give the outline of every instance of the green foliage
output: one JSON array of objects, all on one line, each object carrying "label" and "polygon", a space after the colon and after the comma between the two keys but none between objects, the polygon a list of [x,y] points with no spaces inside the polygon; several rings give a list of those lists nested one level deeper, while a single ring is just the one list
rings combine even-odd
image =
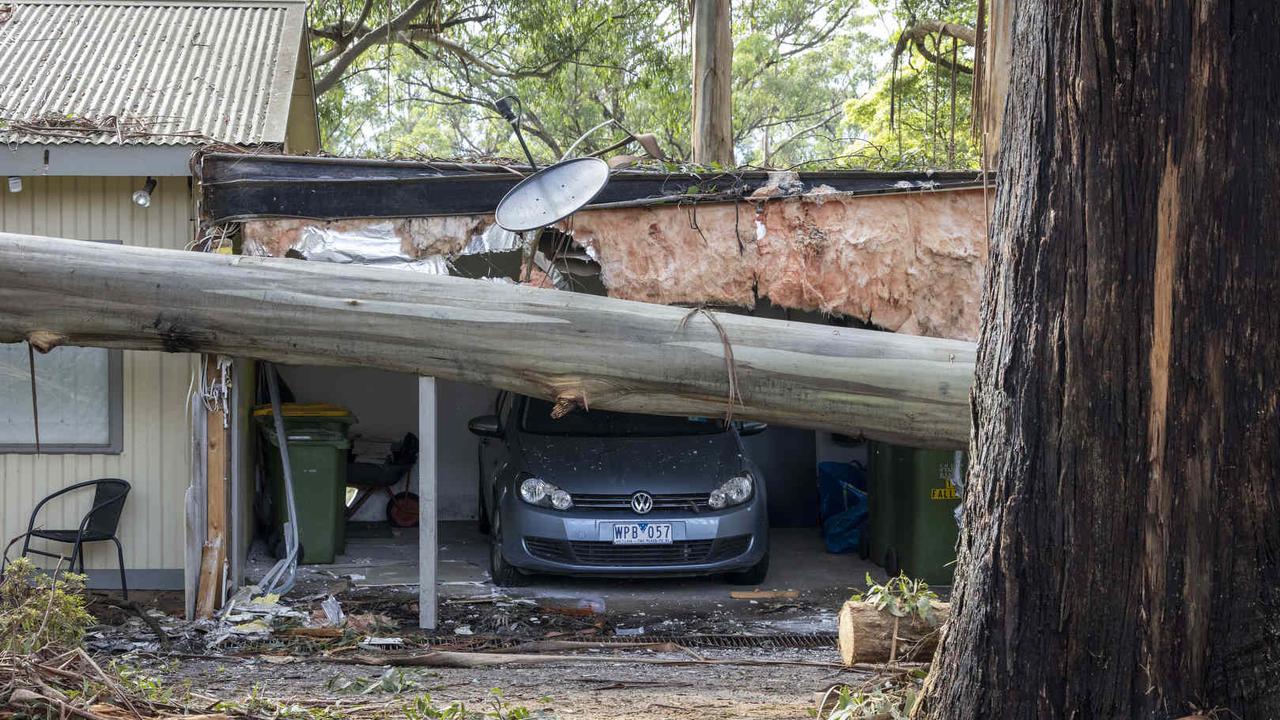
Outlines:
[{"label": "green foliage", "polygon": [[938,600],[937,593],[929,589],[928,584],[922,580],[910,578],[901,573],[883,584],[876,584],[868,572],[866,576],[867,592],[855,594],[851,599],[856,602],[864,602],[874,605],[878,610],[900,618],[914,616],[930,624],[935,624],[936,615],[932,604]]},{"label": "green foliage", "polygon": [[81,575],[65,573],[56,578],[38,570],[28,558],[21,558],[8,565],[0,585],[0,653],[30,654],[47,647],[70,648],[80,645],[87,628],[96,622],[85,608],[84,587],[85,578]]},{"label": "green foliage", "polygon": [[834,700],[824,699],[824,706],[831,706],[821,717],[825,720],[907,720],[919,696],[919,688],[914,684],[906,684],[885,689],[881,688],[864,691],[855,691],[847,686],[842,686],[834,691]]},{"label": "green foliage", "polygon": [[[690,155],[691,76],[689,4],[672,0],[467,0],[441,0],[414,31],[393,44],[375,43],[343,72],[344,80],[319,98],[325,149],[346,154],[419,157],[523,157],[511,129],[490,107],[496,98],[513,93],[523,101],[528,145],[540,162],[555,160],[588,131],[611,118],[631,132],[653,132],[666,152],[679,162]],[[892,52],[898,31],[923,18],[974,25],[977,0],[739,0],[733,3],[733,131],[738,163],[773,167],[838,166],[884,168],[976,167],[977,151],[970,136],[970,74],[951,75],[910,46],[893,69]],[[323,29],[355,25],[366,0],[323,0],[312,5],[311,25],[319,29],[311,55],[321,60],[346,43]],[[402,12],[413,0],[369,4],[364,26],[375,27]],[[576,152],[594,152],[623,137],[621,129],[607,125],[589,135]],[[950,38],[929,39],[941,55],[950,58]],[[957,54],[958,63],[971,67],[973,49],[962,45]],[[322,62],[315,73],[321,79],[333,69],[332,62]]]},{"label": "green foliage", "polygon": [[[972,115],[972,75],[961,71],[953,73],[947,68],[926,58],[915,45],[911,45],[898,57],[895,69],[893,60],[868,91],[846,102],[844,126],[850,133],[858,132],[860,139],[847,148],[848,152],[875,156],[875,163],[889,169],[978,168],[980,148],[971,135]],[[976,0],[902,0],[891,4],[890,0],[872,0],[886,12],[892,6],[903,30],[921,19],[931,19],[971,26],[976,22]],[[934,56],[950,62],[952,55],[952,38],[934,36],[923,43]],[[956,65],[972,69],[974,48],[958,43],[956,47]],[[900,31],[891,38],[897,44]]]},{"label": "green foliage", "polygon": [[404,710],[405,720],[529,720],[537,715],[525,707],[512,705],[505,700],[502,690],[498,688],[491,689],[487,710],[468,710],[464,704],[456,701],[444,707],[438,707],[433,704],[429,695],[422,695],[415,698]]},{"label": "green foliage", "polygon": [[398,694],[422,689],[422,685],[418,678],[405,672],[402,668],[388,668],[379,678],[371,680],[362,677],[348,678],[337,676],[331,677],[326,684],[327,688],[336,692],[351,694],[369,694],[382,692]]},{"label": "green foliage", "polygon": [[[572,141],[609,116],[642,130],[652,116],[663,117],[672,107],[659,101],[676,88],[684,91],[683,113],[689,108],[687,52],[677,52],[668,20],[678,11],[666,0],[549,0],[533,3],[516,0],[483,0],[479,2],[441,1],[439,13],[443,43],[431,39],[372,48],[353,66],[341,87],[321,97],[320,108],[326,147],[346,152],[419,156],[521,156],[510,129],[489,106],[496,98],[513,93],[524,101],[531,150],[544,162],[558,157]],[[322,25],[358,15],[363,0],[328,0],[320,4],[311,24]],[[394,0],[376,7],[370,25],[399,13],[411,0]],[[588,151],[606,145],[619,134],[602,131],[583,145]],[[324,53],[333,43],[321,38],[312,54]],[[465,47],[465,56],[447,48]]]}]

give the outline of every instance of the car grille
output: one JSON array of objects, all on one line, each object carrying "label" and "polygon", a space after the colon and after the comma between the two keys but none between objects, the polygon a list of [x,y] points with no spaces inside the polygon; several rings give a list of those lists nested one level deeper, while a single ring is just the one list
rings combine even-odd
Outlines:
[{"label": "car grille", "polygon": [[531,537],[524,540],[527,551],[536,558],[557,563],[596,566],[695,565],[729,560],[746,552],[750,546],[751,535],[744,535],[712,540],[677,541],[667,545],[615,545],[610,542],[584,541],[569,541]]},{"label": "car grille", "polygon": [[[653,510],[680,510],[696,512],[704,512],[709,511],[708,499],[709,495],[705,493],[684,494],[653,494]],[[572,494],[575,509],[623,510],[631,511],[631,495],[611,494]]]}]

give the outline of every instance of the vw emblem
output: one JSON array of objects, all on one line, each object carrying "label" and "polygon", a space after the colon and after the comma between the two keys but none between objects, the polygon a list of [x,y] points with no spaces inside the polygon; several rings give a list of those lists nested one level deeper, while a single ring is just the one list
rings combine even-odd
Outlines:
[{"label": "vw emblem", "polygon": [[653,508],[653,499],[651,495],[646,492],[636,492],[631,499],[631,507],[635,513],[642,515],[649,513]]}]

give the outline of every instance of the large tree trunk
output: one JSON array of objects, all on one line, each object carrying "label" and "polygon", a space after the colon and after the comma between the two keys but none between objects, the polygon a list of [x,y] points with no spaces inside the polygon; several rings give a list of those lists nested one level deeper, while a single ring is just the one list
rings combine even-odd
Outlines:
[{"label": "large tree trunk", "polygon": [[708,165],[717,163],[725,167],[735,166],[732,134],[732,65],[733,51],[731,25],[731,0],[694,0],[692,22],[693,107],[692,128],[693,162]]},{"label": "large tree trunk", "polygon": [[1201,2],[1029,0],[1017,4],[1012,77],[1004,128],[974,405],[975,431],[952,615],[938,654],[921,714],[934,718],[1168,718],[1216,708],[1215,717],[1280,718],[1280,412],[1280,32],[1280,14],[1271,0]]},{"label": "large tree trunk", "polygon": [[368,366],[481,384],[587,407],[657,414],[725,415],[733,387],[735,416],[933,447],[962,446],[968,434],[967,395],[973,373],[973,343],[705,312],[484,281],[324,263],[159,250],[0,233],[0,343],[30,339],[37,347],[60,344],[223,354],[305,364]]}]

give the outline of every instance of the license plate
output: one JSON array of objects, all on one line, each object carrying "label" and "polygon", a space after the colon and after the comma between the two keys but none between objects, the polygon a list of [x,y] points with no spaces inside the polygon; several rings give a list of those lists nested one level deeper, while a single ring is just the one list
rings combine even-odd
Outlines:
[{"label": "license plate", "polygon": [[612,543],[616,545],[647,545],[672,544],[672,523],[618,523],[613,526],[614,535]]}]

